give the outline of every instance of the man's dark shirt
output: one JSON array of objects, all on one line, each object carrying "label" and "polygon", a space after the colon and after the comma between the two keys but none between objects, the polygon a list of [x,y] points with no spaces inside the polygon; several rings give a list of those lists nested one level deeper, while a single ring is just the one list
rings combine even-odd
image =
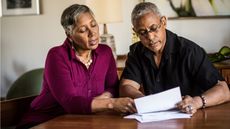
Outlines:
[{"label": "man's dark shirt", "polygon": [[166,42],[162,57],[161,62],[158,69],[153,58],[154,53],[147,48],[142,45],[141,42],[136,43],[131,46],[127,61],[126,62],[126,66],[123,72],[122,77],[123,78],[132,80],[144,86],[145,95],[153,94],[167,90],[175,87],[180,86],[181,91],[182,95],[189,95],[193,96],[201,94],[212,87],[220,80],[224,80],[223,78],[209,60],[206,53],[203,48],[202,48],[193,42],[186,39],[182,37],[180,37],[168,30],[166,32]]}]

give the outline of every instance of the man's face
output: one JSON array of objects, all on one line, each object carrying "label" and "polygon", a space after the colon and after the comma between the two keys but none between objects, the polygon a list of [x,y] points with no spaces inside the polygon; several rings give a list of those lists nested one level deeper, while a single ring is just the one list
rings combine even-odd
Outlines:
[{"label": "man's face", "polygon": [[138,18],[134,24],[134,31],[136,32],[140,39],[143,45],[149,49],[157,54],[158,53],[163,51],[165,45],[166,39],[166,18],[164,17],[160,17],[156,15],[153,13],[148,13]]}]

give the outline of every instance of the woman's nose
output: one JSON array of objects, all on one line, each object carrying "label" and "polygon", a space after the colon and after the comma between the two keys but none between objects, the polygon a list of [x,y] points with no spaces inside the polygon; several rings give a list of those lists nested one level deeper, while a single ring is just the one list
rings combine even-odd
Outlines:
[{"label": "woman's nose", "polygon": [[97,33],[96,30],[91,28],[90,30],[89,28],[89,32],[88,36],[91,37],[92,37]]}]

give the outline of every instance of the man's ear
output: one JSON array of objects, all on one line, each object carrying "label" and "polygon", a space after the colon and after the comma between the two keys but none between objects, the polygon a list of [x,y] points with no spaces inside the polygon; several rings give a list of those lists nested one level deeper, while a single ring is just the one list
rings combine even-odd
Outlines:
[{"label": "man's ear", "polygon": [[167,18],[164,16],[162,16],[161,19],[162,24],[165,28],[167,25]]}]

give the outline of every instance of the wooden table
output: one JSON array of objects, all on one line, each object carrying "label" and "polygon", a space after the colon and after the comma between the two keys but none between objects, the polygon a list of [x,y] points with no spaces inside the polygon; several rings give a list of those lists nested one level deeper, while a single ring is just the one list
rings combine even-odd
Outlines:
[{"label": "wooden table", "polygon": [[87,115],[66,115],[60,116],[49,121],[36,126],[32,129],[230,129],[230,102],[228,103],[217,106],[208,108],[202,110],[198,110],[198,112],[194,114],[192,118],[188,119],[177,119],[161,121],[157,122],[141,123],[135,120],[125,119],[120,115],[115,113],[111,114],[107,114]]}]

